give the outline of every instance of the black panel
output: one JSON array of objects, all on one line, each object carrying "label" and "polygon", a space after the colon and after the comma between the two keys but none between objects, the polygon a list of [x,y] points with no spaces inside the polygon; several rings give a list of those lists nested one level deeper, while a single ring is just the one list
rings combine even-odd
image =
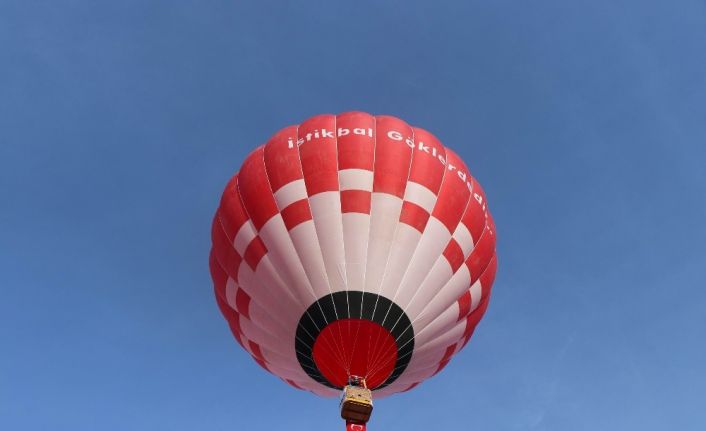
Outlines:
[{"label": "black panel", "polygon": [[397,360],[392,373],[385,382],[373,389],[377,389],[387,386],[396,380],[408,366],[414,346],[414,332],[409,318],[399,306],[385,297],[368,292],[352,291],[341,291],[323,297],[310,306],[300,319],[296,333],[295,346],[299,362],[305,372],[316,381],[332,388],[341,389],[330,382],[322,375],[313,360],[313,347],[316,339],[322,330],[329,324],[337,320],[349,318],[370,320],[382,326],[389,331],[396,340],[397,348]]}]

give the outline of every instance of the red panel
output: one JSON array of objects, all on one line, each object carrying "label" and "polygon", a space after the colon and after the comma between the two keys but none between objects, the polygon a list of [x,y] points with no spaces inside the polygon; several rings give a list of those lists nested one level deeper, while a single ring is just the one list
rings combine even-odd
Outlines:
[{"label": "red panel", "polygon": [[272,191],[275,192],[285,185],[295,180],[303,178],[299,156],[299,152],[296,143],[298,126],[290,126],[280,131],[271,138],[265,146],[264,155],[265,166]]},{"label": "red panel", "polygon": [[[324,328],[314,342],[313,351],[313,358],[319,370],[328,381],[337,386],[345,386],[349,375],[367,376],[366,381],[368,387],[373,388],[383,383],[391,374],[397,359],[397,347],[394,337],[382,326],[374,322],[363,319],[342,319],[331,323]],[[378,348],[372,353],[368,347],[368,342],[375,339],[379,339]],[[379,357],[382,353],[386,357]],[[350,363],[350,369],[346,368]]]},{"label": "red panel", "polygon": [[354,168],[373,171],[375,143],[375,118],[369,114],[361,112],[348,112],[337,116],[336,121],[338,145],[338,169],[341,170]]},{"label": "red panel", "polygon": [[264,357],[262,353],[259,345],[254,342],[250,340],[248,342],[251,351],[254,357],[264,362]]},{"label": "red panel", "polygon": [[453,273],[455,273],[458,269],[464,262],[464,258],[463,251],[456,240],[452,239],[449,243],[443,253],[443,255],[447,260],[451,266]]},{"label": "red panel", "polygon": [[473,237],[474,244],[478,242],[486,226],[486,215],[485,194],[479,183],[473,179],[472,181],[473,187],[472,196],[464,216],[464,222],[471,233]]},{"label": "red panel", "polygon": [[260,147],[249,155],[245,161],[240,171],[238,182],[238,189],[242,197],[242,200],[246,210],[252,220],[254,227],[259,231],[266,222],[279,212],[271,189],[269,185],[264,162],[264,147]]},{"label": "red panel", "polygon": [[254,272],[256,270],[257,266],[262,258],[267,253],[267,249],[262,241],[258,236],[247,246],[243,257],[246,262]]},{"label": "red panel", "polygon": [[250,296],[241,288],[238,288],[236,292],[236,296],[235,300],[237,309],[239,313],[240,313],[244,316],[249,319],[250,318],[249,313]]},{"label": "red panel", "polygon": [[470,290],[468,290],[458,299],[459,309],[458,321],[466,317],[470,311],[471,305],[471,297]]},{"label": "red panel", "polygon": [[281,211],[281,214],[286,227],[289,231],[301,223],[312,219],[312,215],[310,209],[309,204],[307,199],[302,199],[291,204]]},{"label": "red panel", "polygon": [[446,170],[436,204],[431,215],[440,220],[449,231],[450,233],[454,232],[464,213],[471,197],[471,193],[465,182],[461,181],[455,174],[454,170],[460,167],[465,170],[465,166],[458,156],[451,151],[447,149],[446,154],[447,161]]},{"label": "red panel", "polygon": [[456,347],[455,344],[453,345],[448,346],[441,361],[439,362],[444,362],[449,360],[454,353]]},{"label": "red panel", "polygon": [[492,218],[488,217],[488,225],[485,230],[473,251],[471,253],[466,261],[466,265],[467,265],[471,274],[471,284],[474,283],[483,272],[488,265],[495,252],[495,241],[494,226],[492,220]]},{"label": "red panel", "polygon": [[253,357],[253,358],[257,364],[261,366],[262,368],[271,373],[271,372],[267,366],[267,364],[265,361],[254,356]]},{"label": "red panel", "polygon": [[376,120],[376,137],[373,192],[388,193],[402,198],[406,187],[414,144],[412,129],[403,121],[394,117],[378,116]]},{"label": "red panel", "polygon": [[435,372],[434,374],[436,374],[440,372],[449,362],[456,349],[456,345],[454,344],[452,345],[447,347],[447,348],[440,362],[439,366]]},{"label": "red panel", "polygon": [[244,344],[243,343],[244,337],[241,330],[239,320],[239,314],[229,307],[225,300],[220,298],[221,297],[216,296],[217,303],[222,313],[226,319],[230,328],[232,333],[236,339],[239,344],[244,348]]},{"label": "red panel", "polygon": [[438,195],[441,185],[443,176],[446,169],[445,149],[431,133],[419,128],[414,128],[414,134],[415,150],[413,153],[412,164],[410,172],[409,180],[423,185],[433,192]]},{"label": "red panel", "polygon": [[354,212],[359,213],[370,214],[371,202],[371,193],[367,191],[357,190],[347,190],[341,192],[341,213],[347,213]]},{"label": "red panel", "polygon": [[[216,295],[217,302],[219,302],[219,308],[221,305],[219,301],[223,301],[225,305],[225,290],[228,277],[224,270],[220,265],[215,259],[215,256],[211,253],[209,261],[209,267],[211,275],[214,285],[214,291]],[[227,312],[223,311],[224,317]],[[226,307],[228,307],[226,303]]]},{"label": "red panel", "polygon": [[238,343],[244,350],[245,348],[245,344],[244,346],[245,339],[242,333],[239,329],[239,326],[236,326],[233,322],[229,320],[228,323],[231,330],[231,332]]},{"label": "red panel", "polygon": [[402,391],[402,392],[406,392],[414,388],[419,385],[420,382],[415,382],[417,383],[414,383],[407,388]]},{"label": "red panel", "polygon": [[425,209],[415,204],[408,201],[404,201],[400,217],[400,222],[410,225],[420,232],[423,232],[430,215]]},{"label": "red panel", "polygon": [[235,280],[238,280],[238,272],[242,259],[232,245],[230,241],[226,236],[221,224],[217,213],[212,225],[212,230],[211,234],[212,242],[212,253],[215,259],[229,276]]},{"label": "red panel", "polygon": [[308,196],[312,196],[322,192],[331,191],[337,191],[339,187],[338,180],[338,158],[335,134],[336,121],[334,115],[321,115],[312,118],[301,124],[298,131],[299,141],[304,140],[299,147],[302,168]]},{"label": "red panel", "polygon": [[240,315],[236,311],[231,308],[223,298],[217,297],[217,303],[223,315],[229,323],[232,330],[242,335],[240,327],[239,319]]},{"label": "red panel", "polygon": [[220,212],[223,227],[228,238],[232,241],[239,229],[249,218],[243,206],[237,185],[238,177],[237,173],[229,181],[222,195],[218,211]]},{"label": "red panel", "polygon": [[298,385],[293,381],[289,379],[283,379],[285,382],[294,387],[298,389],[303,390],[303,388]]},{"label": "red panel", "polygon": [[218,291],[221,286],[225,286],[228,277],[224,270],[220,266],[220,265],[216,260],[212,249],[209,255],[209,268],[212,279],[214,283],[214,286]]},{"label": "red panel", "polygon": [[480,278],[480,281],[482,289],[482,296],[490,296],[490,291],[494,282],[495,277],[497,270],[497,254],[494,254],[490,262],[484,271]]},{"label": "red panel", "polygon": [[[459,321],[464,318],[468,318],[481,308],[486,304],[490,296],[497,267],[497,259],[495,254],[480,278],[481,288],[481,301],[478,305],[475,310],[471,311],[471,299],[470,290],[466,291],[459,300]],[[476,313],[476,322],[480,320],[480,318]],[[468,331],[469,327],[465,330]]]},{"label": "red panel", "polygon": [[464,333],[464,337],[463,346],[469,341],[472,335],[475,328],[485,313],[487,309],[489,302],[489,296],[485,296],[481,301],[479,305],[474,311],[470,313],[466,320],[466,328]]},{"label": "red panel", "polygon": [[446,365],[451,361],[449,360],[447,360],[440,363],[438,368],[437,369],[434,373],[433,375],[435,375],[437,374],[444,369]]}]

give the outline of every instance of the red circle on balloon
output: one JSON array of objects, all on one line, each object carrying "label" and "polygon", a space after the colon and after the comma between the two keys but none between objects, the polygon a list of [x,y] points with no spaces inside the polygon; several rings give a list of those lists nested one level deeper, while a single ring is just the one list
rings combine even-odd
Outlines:
[{"label": "red circle on balloon", "polygon": [[342,387],[347,384],[349,375],[365,377],[367,386],[372,389],[384,383],[392,373],[397,359],[397,343],[391,333],[382,326],[370,320],[358,319],[341,319],[328,324],[317,337],[313,347],[312,353],[315,364],[323,376],[335,386]]}]

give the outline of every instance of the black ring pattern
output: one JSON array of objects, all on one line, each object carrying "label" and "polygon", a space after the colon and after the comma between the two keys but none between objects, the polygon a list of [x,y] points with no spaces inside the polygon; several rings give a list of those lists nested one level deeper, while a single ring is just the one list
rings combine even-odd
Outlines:
[{"label": "black ring pattern", "polygon": [[302,316],[299,321],[296,333],[295,346],[298,360],[303,370],[314,380],[326,386],[336,389],[342,389],[330,382],[323,376],[313,359],[313,347],[317,337],[326,326],[334,321],[351,318],[368,320],[376,323],[387,329],[396,340],[397,352],[397,358],[393,371],[385,381],[374,389],[380,389],[394,382],[404,371],[409,363],[414,346],[414,332],[410,320],[404,311],[396,304],[383,296],[368,292],[354,291],[341,291],[323,297],[312,304]]}]

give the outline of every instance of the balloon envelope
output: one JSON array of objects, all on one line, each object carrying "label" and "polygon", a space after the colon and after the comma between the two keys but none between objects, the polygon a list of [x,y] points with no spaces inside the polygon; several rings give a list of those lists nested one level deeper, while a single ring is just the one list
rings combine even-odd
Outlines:
[{"label": "balloon envelope", "polygon": [[254,150],[226,187],[213,221],[210,266],[218,304],[237,341],[260,365],[292,386],[326,396],[338,395],[350,375],[363,376],[377,397],[408,390],[440,371],[468,341],[486,309],[496,270],[495,229],[483,191],[461,159],[429,133],[394,117],[352,112],[338,115],[320,115],[279,131],[264,145]]}]

